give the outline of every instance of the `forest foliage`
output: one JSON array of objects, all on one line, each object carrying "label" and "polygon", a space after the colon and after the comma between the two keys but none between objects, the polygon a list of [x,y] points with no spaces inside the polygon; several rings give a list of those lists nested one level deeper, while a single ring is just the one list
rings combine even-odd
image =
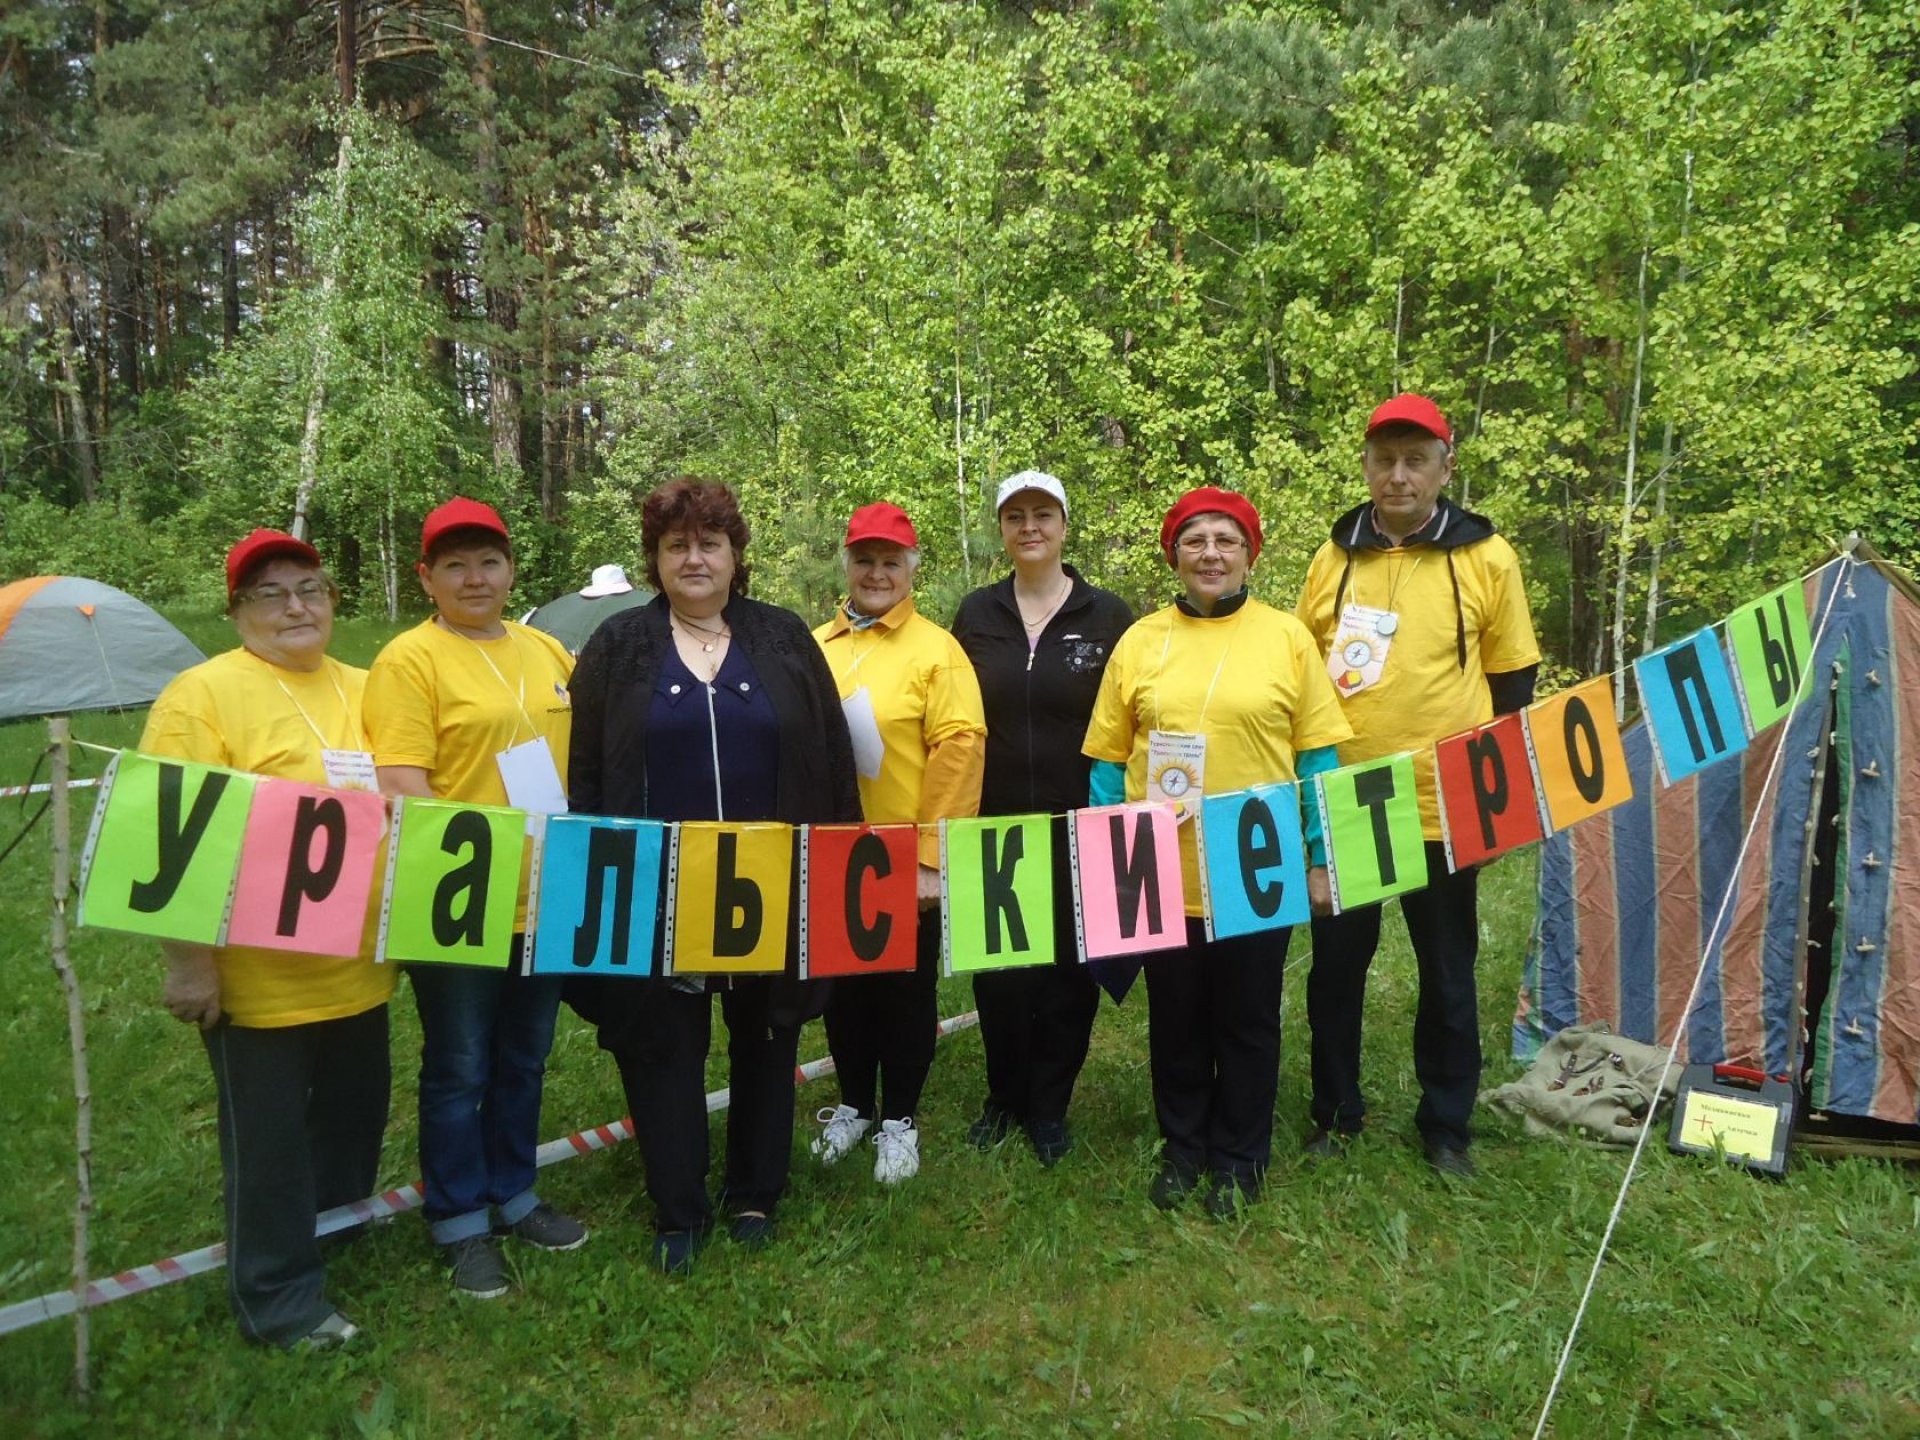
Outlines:
[{"label": "forest foliage", "polygon": [[1914,554],[1920,445],[1920,13],[1898,0],[1472,0],[1021,3],[428,0],[95,5],[39,0],[0,19],[0,571],[77,570],[174,602],[212,599],[219,551],[245,526],[305,517],[363,610],[406,604],[407,539],[425,506],[456,489],[502,503],[522,535],[529,604],[636,550],[638,493],[681,472],[729,479],[749,506],[758,592],[817,614],[834,590],[833,542],[850,507],[884,496],[920,521],[936,609],[996,570],[990,499],[998,477],[1037,464],[1068,481],[1081,568],[1142,601],[1166,590],[1148,537],[1169,499],[1195,482],[1244,487],[1268,519],[1262,590],[1286,602],[1330,518],[1358,496],[1357,433],[1372,404],[1403,387],[1434,394],[1461,432],[1457,499],[1491,515],[1526,555],[1545,642],[1560,663],[1592,673],[1809,567],[1854,527],[1898,559]]}]

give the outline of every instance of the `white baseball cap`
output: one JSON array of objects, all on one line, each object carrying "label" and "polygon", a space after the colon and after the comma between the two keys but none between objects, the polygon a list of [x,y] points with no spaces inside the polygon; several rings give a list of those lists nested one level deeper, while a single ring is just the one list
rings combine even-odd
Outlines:
[{"label": "white baseball cap", "polygon": [[1002,481],[998,488],[995,504],[996,516],[1015,495],[1025,491],[1038,491],[1051,497],[1059,503],[1064,518],[1068,512],[1067,496],[1061,481],[1050,473],[1030,469],[1018,473]]}]

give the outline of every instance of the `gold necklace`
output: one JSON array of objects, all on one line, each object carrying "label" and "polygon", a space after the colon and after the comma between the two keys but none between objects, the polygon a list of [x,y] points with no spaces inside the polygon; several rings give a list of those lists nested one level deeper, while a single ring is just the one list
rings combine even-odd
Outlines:
[{"label": "gold necklace", "polygon": [[709,629],[694,623],[675,611],[671,611],[672,618],[678,622],[684,631],[690,631],[710,638],[704,641],[698,641],[704,653],[710,654],[714,652],[720,641],[730,637],[730,630],[724,623],[717,629]]},{"label": "gold necklace", "polygon": [[[1072,578],[1063,575],[1063,588],[1057,599],[1037,620],[1028,621],[1022,616],[1024,627],[1029,631],[1041,628],[1057,612],[1071,592]],[[1018,599],[1016,595],[1016,609]]]}]

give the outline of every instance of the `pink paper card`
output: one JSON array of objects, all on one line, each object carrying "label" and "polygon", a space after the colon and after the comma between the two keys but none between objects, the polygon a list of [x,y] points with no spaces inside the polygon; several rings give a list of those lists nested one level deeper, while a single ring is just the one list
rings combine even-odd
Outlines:
[{"label": "pink paper card", "polygon": [[358,955],[385,825],[385,806],[380,796],[364,792],[338,791],[286,780],[266,779],[258,782],[245,836],[227,943],[326,956]]}]

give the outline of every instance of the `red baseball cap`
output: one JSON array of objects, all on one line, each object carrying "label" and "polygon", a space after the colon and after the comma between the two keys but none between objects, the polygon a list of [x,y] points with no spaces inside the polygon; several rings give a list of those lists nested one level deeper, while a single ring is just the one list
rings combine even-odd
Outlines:
[{"label": "red baseball cap", "polygon": [[1168,564],[1174,564],[1174,549],[1180,530],[1193,519],[1206,514],[1219,513],[1233,520],[1246,535],[1249,547],[1249,561],[1257,560],[1263,541],[1260,519],[1254,507],[1243,495],[1213,487],[1200,487],[1186,493],[1167,512],[1160,531],[1160,545]]},{"label": "red baseball cap", "polygon": [[510,545],[509,531],[498,512],[489,504],[464,497],[456,496],[428,513],[423,523],[421,539],[421,556],[424,561],[435,543],[448,532],[460,529],[478,529],[494,533]]},{"label": "red baseball cap", "polygon": [[1372,412],[1366,428],[1367,435],[1386,425],[1398,423],[1412,425],[1440,439],[1450,447],[1453,443],[1453,433],[1445,416],[1435,402],[1425,396],[1409,392],[1398,395],[1380,405]]},{"label": "red baseball cap", "polygon": [[229,549],[226,559],[226,570],[229,601],[233,599],[240,581],[249,569],[267,559],[283,556],[297,558],[319,568],[323,563],[317,550],[307,542],[281,531],[258,527]]},{"label": "red baseball cap", "polygon": [[855,510],[849,519],[844,545],[849,547],[858,542],[874,540],[891,542],[910,549],[917,546],[917,533],[907,513],[899,507],[886,502],[876,502]]}]

